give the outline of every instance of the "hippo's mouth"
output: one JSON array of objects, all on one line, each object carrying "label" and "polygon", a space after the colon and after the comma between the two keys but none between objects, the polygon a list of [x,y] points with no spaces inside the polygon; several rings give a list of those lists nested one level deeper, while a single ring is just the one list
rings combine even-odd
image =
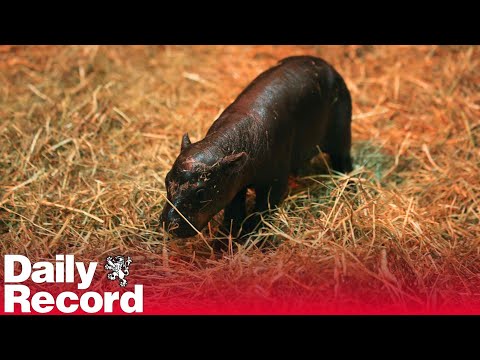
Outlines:
[{"label": "hippo's mouth", "polygon": [[176,237],[181,238],[185,238],[192,237],[196,235],[197,235],[197,231],[194,230],[190,225],[186,224],[185,223],[186,226],[173,227],[172,229],[168,230],[169,233]]},{"label": "hippo's mouth", "polygon": [[[175,237],[181,238],[185,238],[190,237],[197,235],[197,231],[184,219],[178,215],[176,211],[170,206],[168,204],[162,213],[160,220],[160,226],[166,230],[169,233]],[[202,228],[195,227],[200,231]],[[193,222],[189,219],[190,223]]]}]

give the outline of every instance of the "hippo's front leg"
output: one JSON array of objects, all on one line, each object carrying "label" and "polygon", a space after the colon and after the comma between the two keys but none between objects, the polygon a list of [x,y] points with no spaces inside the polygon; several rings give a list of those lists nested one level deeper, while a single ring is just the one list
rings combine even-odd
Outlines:
[{"label": "hippo's front leg", "polygon": [[222,227],[221,231],[227,234],[231,234],[234,236],[236,236],[242,222],[245,218],[247,212],[246,207],[247,191],[247,187],[238,192],[230,203],[225,208]]},{"label": "hippo's front leg", "polygon": [[224,214],[224,220],[219,232],[226,234],[230,234],[234,237],[238,236],[238,232],[242,223],[246,216],[246,197],[247,187],[238,192],[230,204],[225,207]]},{"label": "hippo's front leg", "polygon": [[271,210],[275,210],[276,206],[284,199],[288,191],[288,172],[284,176],[277,178],[269,185],[255,186],[256,197],[255,202],[254,213],[247,218],[242,228],[244,234],[254,231],[261,219],[260,213],[270,209]]},{"label": "hippo's front leg", "polygon": [[[222,237],[231,235],[235,240],[239,235],[240,226],[244,220],[246,216],[246,197],[247,187],[238,192],[232,201],[225,207],[224,212],[224,219],[222,224],[218,230],[217,236]],[[217,238],[212,244],[213,248],[217,251],[227,251],[229,246],[229,241],[222,240]]]}]

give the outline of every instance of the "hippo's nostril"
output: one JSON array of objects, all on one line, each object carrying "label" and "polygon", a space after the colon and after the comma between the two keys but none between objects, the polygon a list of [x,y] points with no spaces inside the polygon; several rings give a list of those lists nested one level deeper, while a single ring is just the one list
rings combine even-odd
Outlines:
[{"label": "hippo's nostril", "polygon": [[160,218],[161,226],[165,231],[177,237],[188,237],[196,235],[197,232],[193,229],[191,223],[195,223],[188,215],[179,213],[178,206],[175,208],[167,203],[164,208]]}]

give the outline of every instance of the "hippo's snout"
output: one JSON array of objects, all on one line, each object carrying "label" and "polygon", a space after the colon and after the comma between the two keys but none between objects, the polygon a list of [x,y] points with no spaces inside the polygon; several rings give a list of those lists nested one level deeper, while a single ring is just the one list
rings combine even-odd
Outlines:
[{"label": "hippo's snout", "polygon": [[178,213],[168,202],[165,206],[160,218],[160,226],[175,237],[184,238],[191,237],[197,234],[197,233]]}]

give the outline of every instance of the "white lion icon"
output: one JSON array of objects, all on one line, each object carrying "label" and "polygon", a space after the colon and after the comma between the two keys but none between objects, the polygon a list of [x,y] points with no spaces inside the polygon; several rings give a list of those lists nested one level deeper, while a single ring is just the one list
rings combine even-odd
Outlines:
[{"label": "white lion icon", "polygon": [[111,270],[112,272],[107,274],[107,278],[112,281],[118,278],[119,280],[119,285],[124,288],[128,283],[125,278],[129,275],[129,266],[132,262],[131,258],[128,256],[125,260],[125,256],[108,256],[106,259],[105,270]]}]

